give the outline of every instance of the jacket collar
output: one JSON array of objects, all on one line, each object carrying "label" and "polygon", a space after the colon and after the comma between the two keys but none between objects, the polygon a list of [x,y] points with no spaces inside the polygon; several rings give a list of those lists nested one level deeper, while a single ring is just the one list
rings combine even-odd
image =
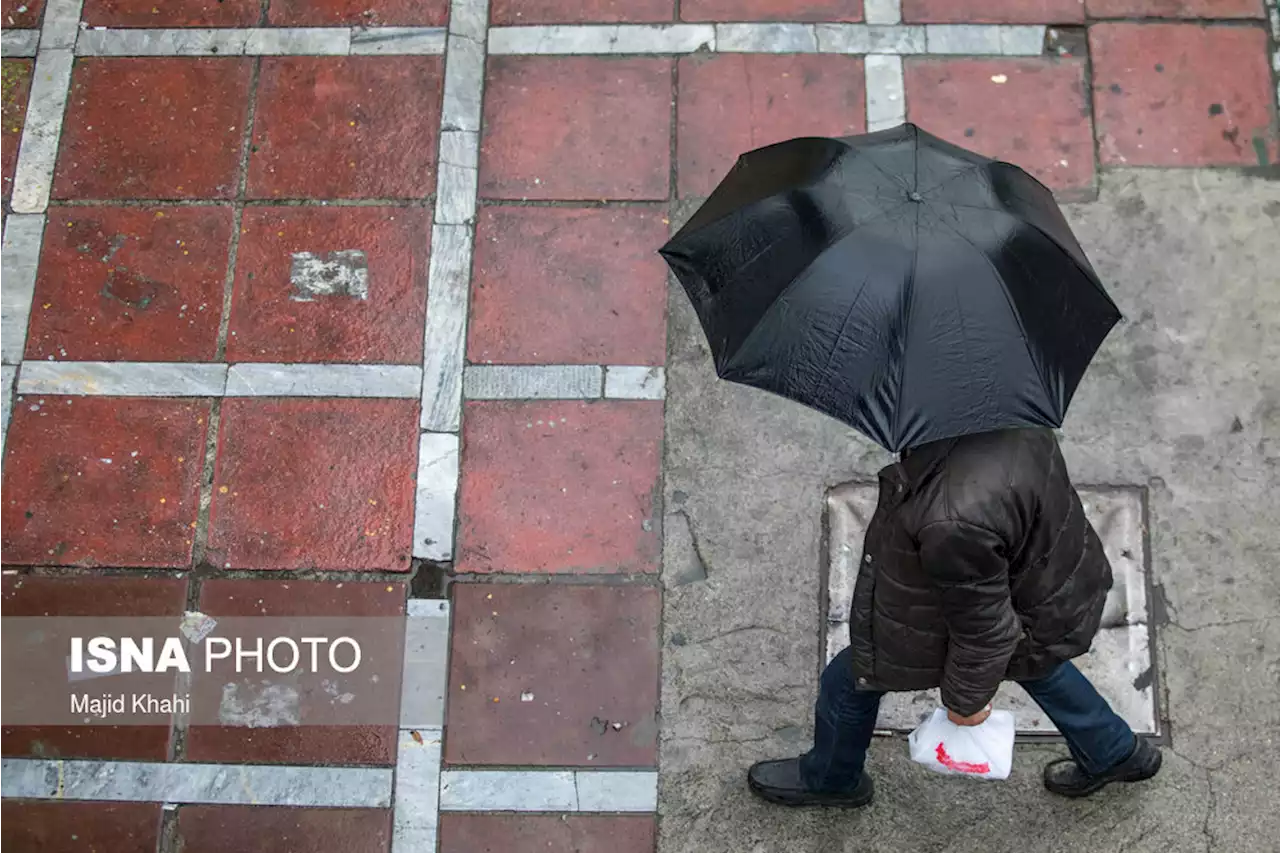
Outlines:
[{"label": "jacket collar", "polygon": [[893,483],[904,497],[935,472],[945,461],[951,450],[959,440],[959,436],[930,442],[909,450],[900,461],[886,467],[880,473],[881,479]]}]

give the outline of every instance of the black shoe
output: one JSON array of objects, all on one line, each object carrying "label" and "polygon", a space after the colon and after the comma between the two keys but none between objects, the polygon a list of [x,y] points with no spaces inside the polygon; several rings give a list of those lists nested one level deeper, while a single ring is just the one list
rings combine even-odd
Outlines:
[{"label": "black shoe", "polygon": [[801,777],[799,757],[788,759],[758,762],[751,767],[748,774],[748,784],[752,792],[768,802],[788,806],[825,806],[849,808],[858,808],[870,803],[874,794],[874,787],[870,777],[864,772],[855,788],[841,792],[814,792],[809,790]]},{"label": "black shoe", "polygon": [[1044,787],[1051,792],[1068,797],[1076,798],[1089,796],[1112,782],[1134,782],[1146,780],[1156,775],[1162,765],[1162,755],[1159,749],[1151,745],[1144,738],[1138,738],[1133,754],[1111,770],[1099,775],[1092,775],[1083,770],[1073,759],[1062,759],[1048,764],[1044,770]]}]

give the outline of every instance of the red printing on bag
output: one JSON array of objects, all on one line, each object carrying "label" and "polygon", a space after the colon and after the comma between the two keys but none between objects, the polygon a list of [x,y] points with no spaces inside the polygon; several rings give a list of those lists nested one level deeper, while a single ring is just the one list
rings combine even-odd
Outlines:
[{"label": "red printing on bag", "polygon": [[983,774],[991,772],[989,763],[976,764],[952,759],[946,751],[944,745],[939,741],[936,751],[936,758],[941,765],[954,771],[962,773]]}]

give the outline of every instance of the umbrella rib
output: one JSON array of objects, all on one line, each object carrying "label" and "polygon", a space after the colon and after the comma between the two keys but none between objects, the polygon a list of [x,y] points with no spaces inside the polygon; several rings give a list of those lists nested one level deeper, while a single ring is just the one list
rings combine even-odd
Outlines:
[{"label": "umbrella rib", "polygon": [[1009,308],[1016,322],[1029,359],[1041,384],[1041,390],[1047,393],[1049,389],[1042,370],[1031,349],[1030,342],[1022,319],[1005,284],[1003,277],[987,255],[975,243],[959,230],[941,217],[937,217],[938,221],[944,224],[969,245],[987,265],[994,275]]}]

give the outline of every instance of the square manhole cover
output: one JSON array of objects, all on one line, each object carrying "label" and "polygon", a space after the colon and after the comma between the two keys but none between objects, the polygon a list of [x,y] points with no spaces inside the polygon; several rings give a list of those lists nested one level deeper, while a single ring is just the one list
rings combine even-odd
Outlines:
[{"label": "square manhole cover", "polygon": [[[1102,626],[1089,653],[1074,662],[1137,733],[1158,734],[1150,641],[1142,492],[1135,488],[1079,488],[1086,512],[1102,540],[1116,580],[1104,610]],[[830,536],[825,659],[829,660],[848,644],[848,620],[856,576],[861,565],[864,531],[876,507],[878,488],[870,484],[845,484],[830,491],[827,506]],[[898,731],[912,730],[941,703],[937,690],[888,694],[880,706],[879,729]],[[1006,682],[997,695],[995,706],[1013,710],[1020,734],[1055,734],[1056,728],[1018,685]]]}]

